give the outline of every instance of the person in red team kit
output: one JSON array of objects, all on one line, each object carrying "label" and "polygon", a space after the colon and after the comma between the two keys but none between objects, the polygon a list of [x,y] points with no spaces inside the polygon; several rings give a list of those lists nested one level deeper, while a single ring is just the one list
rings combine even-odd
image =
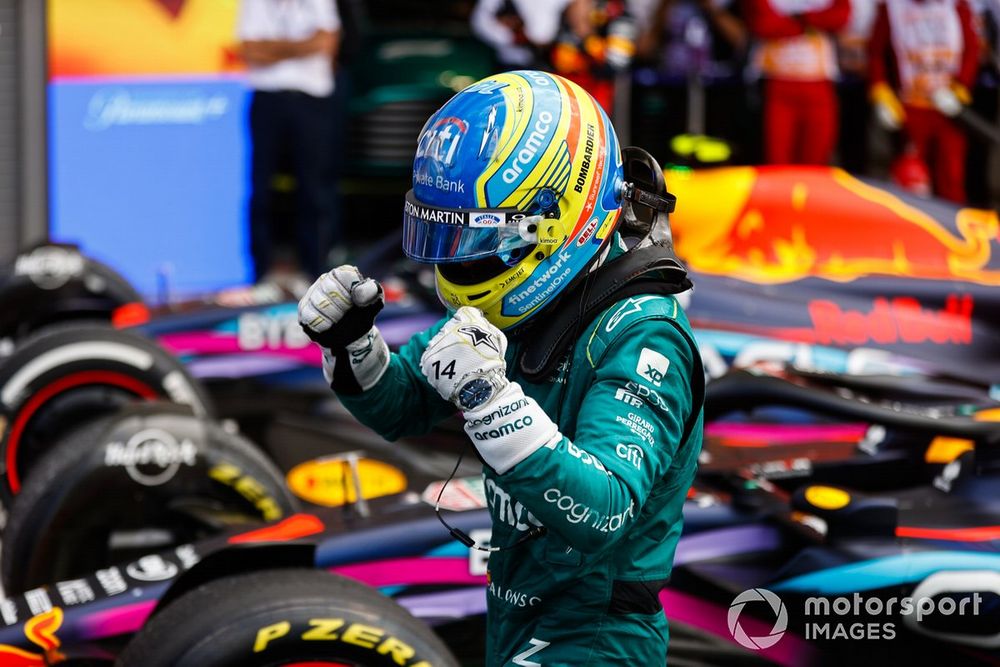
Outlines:
[{"label": "person in red team kit", "polygon": [[764,111],[765,159],[770,164],[828,164],[837,139],[839,110],[834,83],[838,73],[833,35],[847,24],[850,14],[849,0],[744,0],[748,28],[758,42],[756,49],[756,64],[765,80]]},{"label": "person in red team kit", "polygon": [[[931,168],[935,194],[958,203],[965,202],[964,175],[966,139],[962,129],[952,118],[971,100],[969,90],[977,73],[978,43],[970,10],[965,0],[887,0],[879,8],[869,47],[871,94],[878,120],[889,129],[903,129],[917,156]],[[898,82],[898,94],[890,85],[890,61],[895,64],[892,80]]]}]

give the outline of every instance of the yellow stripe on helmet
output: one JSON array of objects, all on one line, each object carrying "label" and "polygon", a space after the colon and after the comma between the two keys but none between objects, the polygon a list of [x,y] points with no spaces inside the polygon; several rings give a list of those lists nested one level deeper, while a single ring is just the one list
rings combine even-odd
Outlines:
[{"label": "yellow stripe on helmet", "polygon": [[500,169],[508,157],[516,148],[521,137],[527,130],[534,104],[533,94],[530,87],[523,85],[523,81],[517,75],[506,73],[490,77],[491,80],[501,81],[511,84],[499,90],[507,100],[507,109],[513,109],[514,113],[505,113],[503,125],[500,131],[496,150],[490,163],[476,181],[475,188],[477,205],[481,207],[501,207],[509,204],[494,202],[487,202],[486,185]]}]

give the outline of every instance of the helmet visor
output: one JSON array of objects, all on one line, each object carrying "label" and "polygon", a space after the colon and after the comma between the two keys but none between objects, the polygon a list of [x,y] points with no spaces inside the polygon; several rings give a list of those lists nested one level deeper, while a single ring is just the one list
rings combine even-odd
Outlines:
[{"label": "helmet visor", "polygon": [[420,202],[411,189],[406,196],[404,207],[403,236],[403,248],[406,255],[416,261],[430,263],[461,262],[506,254],[517,248],[532,245],[537,242],[537,229],[539,216],[528,216],[514,209],[455,209],[431,206]]}]

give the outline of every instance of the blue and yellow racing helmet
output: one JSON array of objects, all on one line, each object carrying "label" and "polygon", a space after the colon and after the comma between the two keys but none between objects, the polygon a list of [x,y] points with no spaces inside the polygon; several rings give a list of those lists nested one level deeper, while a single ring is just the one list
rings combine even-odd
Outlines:
[{"label": "blue and yellow racing helmet", "polygon": [[497,327],[507,330],[528,320],[590,268],[615,233],[624,200],[632,192],[623,179],[621,151],[610,120],[592,97],[577,85],[559,76],[537,71],[514,71],[483,79],[453,97],[427,121],[419,137],[413,170],[413,186],[404,203],[403,251],[414,260],[435,264],[437,293],[447,308],[476,307]]}]

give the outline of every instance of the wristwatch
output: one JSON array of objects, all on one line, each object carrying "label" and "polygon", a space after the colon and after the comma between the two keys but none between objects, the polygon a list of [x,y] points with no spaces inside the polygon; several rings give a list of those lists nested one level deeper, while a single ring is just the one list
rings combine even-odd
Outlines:
[{"label": "wristwatch", "polygon": [[464,384],[459,390],[457,396],[457,401],[461,409],[467,411],[472,410],[488,402],[494,395],[495,389],[492,383],[487,379],[483,377],[477,377]]}]

